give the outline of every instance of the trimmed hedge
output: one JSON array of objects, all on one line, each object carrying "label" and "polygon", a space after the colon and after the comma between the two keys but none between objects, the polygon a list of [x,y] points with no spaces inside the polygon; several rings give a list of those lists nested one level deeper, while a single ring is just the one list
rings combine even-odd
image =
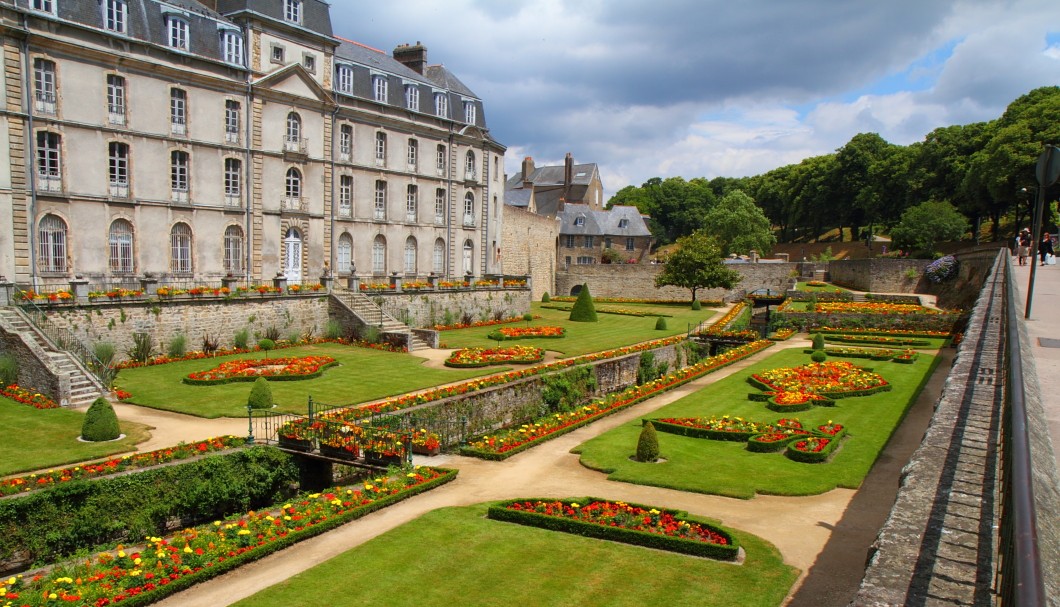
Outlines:
[{"label": "trimmed hedge", "polygon": [[121,433],[117,417],[110,402],[102,397],[98,397],[91,405],[85,415],[82,426],[81,437],[84,441],[97,442],[110,441],[119,438]]},{"label": "trimmed hedge", "polygon": [[834,334],[829,334],[823,339],[830,343],[849,343],[861,345],[874,345],[887,347],[902,346],[929,346],[931,343],[925,340],[905,337],[858,335]]},{"label": "trimmed hedge", "polygon": [[208,385],[221,385],[236,382],[254,382],[261,377],[269,381],[297,381],[313,379],[321,377],[326,369],[339,364],[336,360],[328,363],[321,365],[317,371],[312,373],[297,375],[298,374],[275,375],[233,376],[225,378],[197,380],[186,377],[182,378],[182,383],[193,385],[207,386]]},{"label": "trimmed hedge", "polygon": [[259,446],[119,476],[69,481],[47,489],[0,499],[0,561],[48,562],[103,544],[163,534],[175,525],[189,526],[273,503],[293,495],[292,486],[298,479],[298,472],[288,455],[274,448]]},{"label": "trimmed hedge", "polygon": [[[752,452],[761,453],[775,453],[784,450],[793,440],[806,438],[813,435],[808,432],[805,434],[792,434],[786,438],[774,441],[758,440],[768,434],[758,434],[751,437],[747,443],[747,450]],[[770,435],[775,433],[767,433]]]},{"label": "trimmed hedge", "polygon": [[641,423],[652,423],[657,431],[693,438],[699,438],[722,441],[741,442],[747,441],[751,437],[759,433],[757,432],[739,432],[712,430],[705,428],[700,428],[664,422],[659,419],[643,419]]},{"label": "trimmed hedge", "polygon": [[650,421],[642,425],[642,429],[638,438],[636,450],[636,459],[640,462],[654,463],[659,459],[660,451],[657,436],[654,427]]},{"label": "trimmed hedge", "polygon": [[823,437],[819,436],[811,437],[820,440],[829,440],[828,444],[819,452],[814,453],[796,450],[795,446],[798,441],[791,442],[785,452],[785,456],[794,461],[802,463],[822,463],[837,449],[840,443],[839,439],[831,437]]},{"label": "trimmed hedge", "polygon": [[[731,561],[738,557],[739,545],[727,529],[688,517],[687,512],[626,502],[631,506],[646,509],[654,509],[671,514],[676,518],[699,524],[726,538],[727,545],[714,544],[615,527],[606,526],[531,512],[508,510],[507,506],[513,503],[525,501],[555,501],[555,498],[522,498],[498,503],[489,507],[487,517],[494,520],[509,522],[598,539],[607,540],[713,559]],[[566,503],[589,503],[595,501],[609,501],[594,496],[561,500]]]},{"label": "trimmed hedge", "polygon": [[581,289],[570,313],[569,320],[575,322],[597,322],[598,320],[588,286],[587,284],[583,284]]}]

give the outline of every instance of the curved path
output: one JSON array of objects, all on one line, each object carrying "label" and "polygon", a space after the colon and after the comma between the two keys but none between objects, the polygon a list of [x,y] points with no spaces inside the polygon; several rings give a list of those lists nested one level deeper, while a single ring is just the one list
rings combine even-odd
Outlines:
[{"label": "curved path", "polygon": [[[802,497],[758,496],[750,501],[609,481],[604,474],[583,468],[570,449],[593,437],[656,410],[773,354],[775,347],[499,463],[452,455],[418,458],[414,462],[460,469],[455,482],[369,515],[192,588],[158,603],[167,607],[213,607],[229,605],[435,509],[529,495],[561,497],[576,495],[598,495],[625,501],[656,504],[718,519],[722,524],[758,535],[776,545],[787,563],[803,571],[787,604],[845,604],[856,590],[863,571],[866,551],[893,502],[898,472],[919,440],[923,429],[897,433],[879,460],[889,464],[881,479],[875,468],[862,490],[837,489],[818,496]],[[139,448],[148,449],[226,433],[243,434],[245,421],[228,419],[208,420],[121,404],[118,415],[157,428],[151,440]],[[944,360],[905,424],[927,419],[949,365]],[[792,340],[781,347],[807,347],[807,340]],[[445,352],[416,352],[437,361]],[[871,488],[874,492],[869,500],[855,498]],[[814,566],[822,556],[828,557],[828,567]],[[929,414],[917,416],[916,409],[926,410]],[[952,351],[943,351],[944,356],[952,357]]]}]

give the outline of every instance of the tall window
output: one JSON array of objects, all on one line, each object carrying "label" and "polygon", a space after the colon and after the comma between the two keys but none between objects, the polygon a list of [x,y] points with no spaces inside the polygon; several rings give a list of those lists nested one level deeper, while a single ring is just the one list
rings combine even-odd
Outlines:
[{"label": "tall window", "polygon": [[226,228],[224,235],[224,248],[223,267],[226,272],[233,275],[238,275],[243,273],[244,269],[243,259],[245,246],[243,234],[241,227],[233,225]]},{"label": "tall window", "polygon": [[171,246],[171,259],[170,268],[173,273],[188,273],[192,272],[192,233],[190,227],[185,223],[178,223],[173,226],[170,236]]},{"label": "tall window", "polygon": [[434,97],[435,107],[435,115],[442,117],[448,117],[448,98],[447,93],[435,93]]},{"label": "tall window", "polygon": [[118,75],[110,74],[107,77],[107,97],[108,119],[111,124],[122,125],[126,124],[126,81],[124,77]]},{"label": "tall window", "polygon": [[350,217],[352,213],[352,203],[353,177],[349,175],[341,175],[339,181],[339,207],[338,211],[340,216],[346,217]]},{"label": "tall window", "polygon": [[32,9],[35,10],[55,14],[55,0],[32,0]]},{"label": "tall window", "polygon": [[466,155],[465,160],[465,178],[473,181],[476,177],[476,160],[474,152],[469,150]]},{"label": "tall window", "polygon": [[108,235],[109,255],[109,268],[112,273],[126,274],[134,272],[134,252],[133,229],[132,224],[124,219],[117,219],[111,223]]},{"label": "tall window", "polygon": [[388,81],[386,76],[382,75],[374,75],[372,78],[374,98],[376,102],[386,103],[388,99]]},{"label": "tall window", "polygon": [[415,274],[417,270],[417,243],[414,237],[410,236],[406,239],[404,250],[404,272],[407,274]]},{"label": "tall window", "polygon": [[593,240],[593,236],[589,235],[585,235],[587,236],[584,236],[584,241],[583,246],[586,248],[592,248],[594,245]]},{"label": "tall window", "polygon": [[375,181],[374,212],[374,219],[379,220],[386,220],[387,185],[386,181],[380,180]]},{"label": "tall window", "polygon": [[465,275],[472,275],[474,267],[473,258],[474,245],[470,239],[464,241],[462,249],[463,257],[463,271]]},{"label": "tall window", "polygon": [[239,31],[226,29],[221,31],[221,45],[223,60],[228,63],[241,66],[244,65],[244,41],[242,35]]},{"label": "tall window", "polygon": [[443,187],[436,190],[434,213],[435,211],[435,223],[441,225],[445,223],[446,199],[446,191]]},{"label": "tall window", "polygon": [[381,132],[376,132],[375,149],[376,165],[384,166],[386,162],[387,142],[387,137],[385,133]]},{"label": "tall window", "polygon": [[174,200],[187,201],[188,197],[189,183],[189,156],[187,152],[181,151],[171,151],[171,188]]},{"label": "tall window", "polygon": [[36,111],[49,114],[55,114],[57,105],[56,82],[56,64],[50,60],[38,58],[34,60],[34,106]]},{"label": "tall window", "polygon": [[230,143],[238,143],[240,139],[239,135],[240,131],[241,106],[240,102],[233,100],[225,100],[224,128],[226,141]]},{"label": "tall window", "polygon": [[285,150],[300,152],[302,151],[302,122],[300,116],[295,112],[290,112],[287,116],[286,122],[285,143]]},{"label": "tall window", "polygon": [[440,238],[435,240],[433,251],[433,267],[432,271],[436,274],[444,274],[444,254],[445,248],[444,241]]},{"label": "tall window", "polygon": [[289,22],[298,24],[302,24],[302,0],[284,0],[284,19]]},{"label": "tall window", "polygon": [[475,124],[477,115],[475,102],[471,101],[464,101],[464,108],[465,122],[468,124]]},{"label": "tall window", "polygon": [[352,268],[352,248],[353,244],[351,234],[343,232],[339,238],[336,250],[336,271],[341,274],[347,274],[351,272]]},{"label": "tall window", "polygon": [[406,211],[406,222],[416,222],[418,214],[418,189],[416,185],[409,185],[407,188]]},{"label": "tall window", "polygon": [[110,142],[108,145],[108,175],[110,192],[112,196],[123,197],[129,197],[129,147],[127,144],[118,142]]},{"label": "tall window", "polygon": [[406,108],[413,111],[419,111],[419,94],[420,92],[418,86],[409,84],[405,86],[405,94]]},{"label": "tall window", "polygon": [[463,224],[466,226],[472,226],[475,224],[474,207],[474,196],[471,192],[467,192],[464,198],[464,211]]},{"label": "tall window", "polygon": [[285,195],[289,205],[294,204],[296,209],[302,192],[302,177],[300,172],[295,168],[291,168],[286,172],[285,183]]},{"label": "tall window", "polygon": [[340,160],[347,162],[351,160],[352,156],[353,140],[353,129],[352,125],[344,124],[340,126],[339,143],[339,148]]},{"label": "tall window", "polygon": [[185,50],[189,50],[189,23],[184,19],[172,16],[169,16],[167,20],[167,41],[169,46],[178,49]]},{"label": "tall window", "polygon": [[635,247],[635,242],[633,237],[626,237],[626,242],[625,249],[628,251],[634,251]]},{"label": "tall window", "polygon": [[58,192],[62,190],[61,171],[61,136],[55,133],[40,131],[37,134],[37,159],[38,189],[43,191]]},{"label": "tall window", "polygon": [[566,247],[569,248],[574,248],[575,246],[575,235],[571,234],[567,234],[569,235],[566,235]]},{"label": "tall window", "polygon": [[446,146],[439,144],[436,150],[436,168],[439,174],[444,174],[446,167],[447,155]]},{"label": "tall window", "polygon": [[38,266],[41,272],[49,272],[58,273],[67,271],[67,225],[61,218],[52,214],[48,214],[43,217],[39,223],[38,234],[39,247]]},{"label": "tall window", "polygon": [[127,3],[123,0],[104,0],[103,5],[103,20],[104,28],[115,33],[127,33],[128,13]]},{"label": "tall window", "polygon": [[410,167],[414,167],[417,165],[418,157],[418,141],[414,139],[409,139],[407,153],[407,163]]},{"label": "tall window", "polygon": [[372,268],[373,274],[381,275],[386,273],[386,239],[381,235],[377,235],[373,241],[372,250]]},{"label": "tall window", "polygon": [[181,89],[173,88],[171,92],[170,106],[171,128],[172,134],[183,135],[187,134],[187,92]]},{"label": "tall window", "polygon": [[241,192],[242,170],[241,160],[233,158],[226,158],[224,161],[224,187],[227,206],[233,206],[237,207],[241,206]]},{"label": "tall window", "polygon": [[351,66],[343,64],[336,65],[335,87],[337,91],[348,95],[353,93],[353,70]]}]

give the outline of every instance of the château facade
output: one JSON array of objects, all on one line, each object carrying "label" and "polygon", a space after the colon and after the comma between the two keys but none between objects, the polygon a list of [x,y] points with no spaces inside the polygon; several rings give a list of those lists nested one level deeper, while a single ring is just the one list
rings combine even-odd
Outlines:
[{"label": "ch\u00e2teau facade", "polygon": [[153,275],[165,281],[214,282],[225,276],[255,281],[282,275],[292,282],[316,282],[321,275],[371,277],[480,275],[499,272],[504,146],[492,139],[486,126],[482,101],[445,67],[429,65],[423,45],[400,45],[391,55],[333,35],[328,3],[309,0],[0,0],[4,78],[0,80],[0,139],[0,239],[0,275],[22,284],[61,285],[76,275],[106,286],[132,283],[138,276]]}]

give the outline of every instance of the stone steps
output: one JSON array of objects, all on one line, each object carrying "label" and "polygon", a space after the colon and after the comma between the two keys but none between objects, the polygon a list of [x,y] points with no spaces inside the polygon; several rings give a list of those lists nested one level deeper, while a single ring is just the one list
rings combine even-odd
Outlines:
[{"label": "stone steps", "polygon": [[409,335],[409,352],[430,348],[428,344],[413,334],[408,326],[385,313],[381,308],[364,295],[353,291],[333,292],[332,295],[359,318],[364,325],[378,327],[382,333],[403,333]]}]

